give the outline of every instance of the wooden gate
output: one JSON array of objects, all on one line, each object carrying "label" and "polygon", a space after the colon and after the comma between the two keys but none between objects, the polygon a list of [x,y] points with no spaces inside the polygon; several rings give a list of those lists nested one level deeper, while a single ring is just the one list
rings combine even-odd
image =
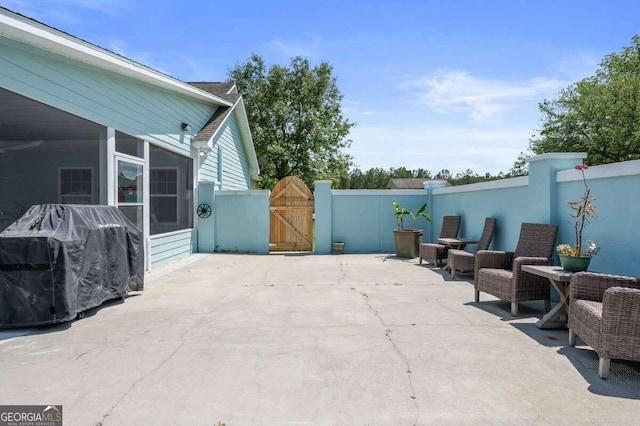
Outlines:
[{"label": "wooden gate", "polygon": [[270,199],[270,251],[311,251],[313,247],[313,194],[300,178],[294,176],[290,176],[280,180],[272,191]]}]

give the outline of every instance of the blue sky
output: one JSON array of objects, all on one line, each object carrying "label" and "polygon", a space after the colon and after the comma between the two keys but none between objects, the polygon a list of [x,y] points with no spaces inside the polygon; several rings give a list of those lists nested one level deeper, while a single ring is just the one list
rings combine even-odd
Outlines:
[{"label": "blue sky", "polygon": [[313,63],[330,62],[343,95],[344,116],[358,125],[351,132],[352,145],[348,152],[361,169],[399,167],[427,169],[435,173],[445,168],[455,173],[470,169],[480,174],[508,171],[520,152],[527,150],[529,138],[539,126],[541,116],[536,105],[545,98],[555,98],[559,90],[594,73],[604,55],[622,50],[640,30],[640,2],[617,0],[601,1],[577,0],[391,1],[308,1],[119,0],[0,0],[1,5],[186,81],[224,81],[231,65],[246,61],[252,51],[262,56],[268,64],[288,64],[294,55],[303,55]]}]

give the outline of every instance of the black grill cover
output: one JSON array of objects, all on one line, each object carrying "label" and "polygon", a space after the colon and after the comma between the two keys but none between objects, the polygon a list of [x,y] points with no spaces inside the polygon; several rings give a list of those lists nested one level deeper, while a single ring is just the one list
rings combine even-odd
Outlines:
[{"label": "black grill cover", "polygon": [[142,232],[125,217],[116,207],[109,206],[48,204],[33,206],[19,219],[0,233],[0,328],[40,325],[73,320],[79,312],[98,306],[108,300],[125,296],[129,290],[143,291],[144,273],[144,253]]}]

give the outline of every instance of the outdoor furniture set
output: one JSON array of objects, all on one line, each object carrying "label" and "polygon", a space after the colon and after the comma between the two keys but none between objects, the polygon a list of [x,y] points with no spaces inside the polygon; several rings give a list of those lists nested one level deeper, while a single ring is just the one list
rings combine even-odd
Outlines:
[{"label": "outdoor furniture set", "polygon": [[[569,327],[569,344],[574,347],[578,336],[599,355],[599,377],[608,378],[611,358],[640,362],[640,280],[636,278],[590,272],[569,273],[558,266],[554,266],[552,257],[558,231],[558,225],[522,223],[518,243],[514,252],[488,250],[496,225],[495,219],[487,217],[482,235],[479,241],[456,239],[460,223],[450,219],[454,226],[448,223],[447,234],[439,239],[439,244],[421,244],[419,257],[431,260],[437,267],[439,260],[447,256],[447,265],[453,278],[458,270],[474,272],[475,301],[479,303],[481,291],[511,303],[511,314],[517,316],[519,301],[544,300],[546,314],[536,325],[541,328]],[[559,303],[550,311],[551,297],[549,283],[553,285],[560,297]],[[461,250],[465,245],[478,243],[476,254]]]}]

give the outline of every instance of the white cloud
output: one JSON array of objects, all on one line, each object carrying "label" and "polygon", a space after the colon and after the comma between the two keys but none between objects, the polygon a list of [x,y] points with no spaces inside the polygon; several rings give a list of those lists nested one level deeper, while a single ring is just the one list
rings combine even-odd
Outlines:
[{"label": "white cloud", "polygon": [[419,104],[423,105],[432,111],[441,114],[462,114],[467,115],[476,121],[481,121],[498,115],[507,114],[514,108],[541,100],[552,95],[568,84],[564,81],[553,78],[545,78],[539,77],[521,81],[514,81],[491,79],[474,76],[469,72],[458,70],[438,70],[431,74],[412,78],[400,84],[400,89],[412,92]]},{"label": "white cloud", "polygon": [[120,39],[111,39],[108,43],[106,48],[111,51],[148,67],[166,74],[171,75],[171,73],[166,70],[164,65],[159,61],[154,53],[146,51],[131,50],[125,41]]},{"label": "white cloud", "polygon": [[54,4],[67,5],[73,7],[78,7],[96,10],[111,16],[115,16],[121,13],[126,7],[126,2],[123,0],[52,0],[51,2]]},{"label": "white cloud", "polygon": [[424,168],[434,173],[446,168],[454,174],[470,169],[479,174],[507,172],[521,151],[526,151],[530,134],[529,129],[507,128],[487,131],[473,127],[468,128],[452,125],[427,125],[418,127],[364,126],[356,126],[352,131],[350,137],[353,141],[351,146],[346,152],[353,156],[356,164],[363,171],[375,167],[389,168],[402,166],[412,169]]},{"label": "white cloud", "polygon": [[288,58],[297,56],[308,57],[314,57],[319,55],[321,48],[321,43],[318,37],[314,35],[310,35],[308,39],[294,40],[285,40],[278,38],[276,38],[268,42],[268,46],[279,53]]},{"label": "white cloud", "polygon": [[375,110],[369,108],[369,106],[363,102],[347,100],[342,100],[342,111],[348,118],[360,116],[374,116],[379,114],[379,112]]},{"label": "white cloud", "polygon": [[27,0],[4,0],[2,6],[29,17],[46,23],[50,25],[54,25],[62,23],[77,23],[82,21],[82,9],[88,9],[99,12],[110,17],[114,17],[119,15],[124,12],[127,7],[127,2],[124,0],[41,0],[37,1]]}]

